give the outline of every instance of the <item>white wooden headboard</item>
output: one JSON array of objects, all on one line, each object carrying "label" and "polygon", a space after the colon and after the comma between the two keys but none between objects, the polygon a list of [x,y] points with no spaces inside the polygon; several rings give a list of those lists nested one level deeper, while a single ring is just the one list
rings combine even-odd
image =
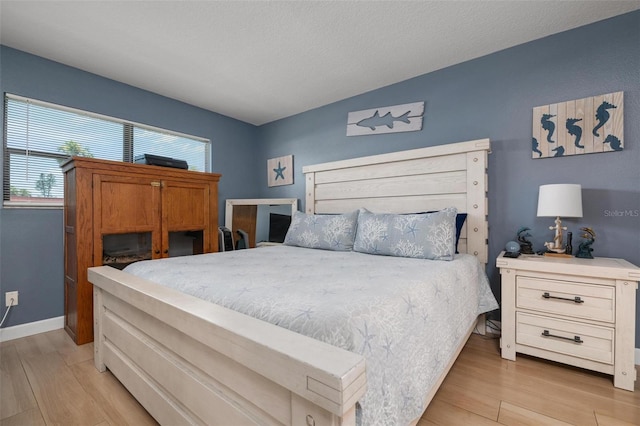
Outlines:
[{"label": "white wooden headboard", "polygon": [[487,215],[488,209],[487,192],[488,188],[487,169],[490,146],[489,138],[470,141],[331,162],[303,167],[306,181],[306,213],[344,213],[364,207],[374,212],[397,213],[411,213],[442,209],[451,206],[468,215],[458,246],[460,252],[476,255],[482,263],[486,264],[488,259],[488,226]]}]

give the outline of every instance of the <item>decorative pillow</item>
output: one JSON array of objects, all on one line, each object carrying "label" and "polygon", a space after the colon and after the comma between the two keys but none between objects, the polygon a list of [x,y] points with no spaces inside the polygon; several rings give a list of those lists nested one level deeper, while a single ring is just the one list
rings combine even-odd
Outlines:
[{"label": "decorative pillow", "polygon": [[336,215],[310,215],[300,212],[295,212],[292,218],[290,227],[285,237],[284,244],[287,245],[337,251],[352,251],[358,215],[358,210],[351,213]]},{"label": "decorative pillow", "polygon": [[[458,246],[462,228],[466,220],[468,214],[466,213],[457,213],[456,218],[456,227],[455,248],[455,253],[457,254],[459,253]],[[428,211],[430,212],[425,212],[428,213],[434,213],[438,211]]]},{"label": "decorative pillow", "polygon": [[452,260],[455,252],[456,208],[447,208],[437,212],[421,214],[376,214],[363,209],[359,210],[357,230],[353,248],[354,251],[372,254],[439,260]]},{"label": "decorative pillow", "polygon": [[455,249],[455,253],[457,254],[459,253],[458,249],[458,245],[461,233],[462,228],[466,220],[468,214],[466,213],[458,213],[456,216],[456,228]]}]

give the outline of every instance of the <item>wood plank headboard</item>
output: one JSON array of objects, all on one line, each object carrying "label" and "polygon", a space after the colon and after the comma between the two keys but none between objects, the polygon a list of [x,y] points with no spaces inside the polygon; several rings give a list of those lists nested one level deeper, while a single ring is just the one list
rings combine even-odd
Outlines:
[{"label": "wood plank headboard", "polygon": [[452,206],[457,208],[459,212],[468,214],[458,247],[460,252],[476,255],[482,263],[486,264],[488,259],[488,208],[487,193],[488,187],[487,170],[490,139],[477,140],[350,159],[302,167],[306,182],[306,196],[305,211],[310,214],[343,213],[364,207],[374,212],[387,213],[413,213],[440,209]]}]

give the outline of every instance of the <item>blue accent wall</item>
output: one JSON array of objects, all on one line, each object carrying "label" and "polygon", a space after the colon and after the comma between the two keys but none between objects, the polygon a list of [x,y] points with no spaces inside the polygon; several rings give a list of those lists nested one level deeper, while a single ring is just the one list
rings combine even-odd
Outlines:
[{"label": "blue accent wall", "polygon": [[[490,260],[488,271],[494,293],[500,298],[499,274],[494,265],[496,256],[521,226],[531,227],[536,250],[552,238],[550,218],[536,218],[537,193],[539,185],[550,183],[579,183],[583,185],[584,218],[563,220],[574,234],[574,248],[580,242],[578,227],[591,226],[597,234],[594,255],[604,257],[620,257],[640,266],[640,216],[632,214],[640,209],[640,82],[640,12],[633,12],[469,61],[268,124],[257,127],[6,47],[0,47],[0,90],[209,138],[213,141],[213,170],[223,174],[220,189],[220,223],[224,223],[223,208],[225,198],[286,197],[299,198],[304,209],[303,165],[490,137],[493,151],[489,158],[489,238]],[[0,294],[10,290],[20,290],[20,304],[26,308],[11,314],[7,326],[63,315],[62,215],[60,210],[40,211],[0,209]],[[625,91],[625,148],[620,152],[539,159],[531,159],[532,111],[533,107],[614,92]],[[425,100],[423,131],[382,135],[346,137],[346,121],[348,112]],[[294,154],[295,185],[267,188],[266,159]],[[640,307],[636,323],[636,347],[640,346]]]},{"label": "blue accent wall", "polygon": [[[93,74],[4,46],[0,46],[0,91],[32,98],[210,139],[212,143],[212,170],[222,174],[219,189],[219,199],[255,197],[255,182],[260,181],[257,172],[259,162],[253,150],[257,143],[258,131],[255,126]],[[2,305],[0,312],[4,313],[4,292],[19,290],[19,305],[11,311],[4,326],[12,326],[63,315],[63,222],[61,209],[14,209],[0,208],[0,292]],[[224,220],[224,203],[220,203],[219,215],[221,224]],[[4,128],[3,120],[0,116],[0,126]]]},{"label": "blue accent wall", "polygon": [[[583,188],[584,217],[580,219],[564,219],[563,223],[574,233],[573,247],[579,247],[579,227],[590,226],[597,233],[594,256],[624,258],[640,267],[640,82],[640,11],[628,14],[521,45],[261,126],[261,155],[265,158],[294,154],[295,185],[268,188],[263,177],[260,197],[294,197],[305,203],[303,166],[342,159],[490,137],[492,152],[489,156],[489,240],[490,260],[488,271],[494,293],[500,298],[500,281],[495,259],[507,241],[515,239],[518,228],[525,225],[532,229],[534,249],[542,249],[543,241],[552,241],[553,233],[546,228],[554,223],[551,218],[536,218],[538,185],[553,183],[580,183]],[[583,98],[624,90],[625,112],[624,151],[557,158],[531,159],[532,109],[537,106]],[[348,112],[425,100],[424,130],[417,132],[351,137],[346,137],[346,121]],[[636,347],[640,347],[640,294],[639,290],[636,326]],[[261,176],[266,176],[266,165],[263,161]]]}]

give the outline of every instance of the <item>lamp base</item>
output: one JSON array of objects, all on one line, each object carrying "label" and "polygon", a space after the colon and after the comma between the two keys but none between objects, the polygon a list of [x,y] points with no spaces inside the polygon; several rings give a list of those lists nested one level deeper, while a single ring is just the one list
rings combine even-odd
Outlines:
[{"label": "lamp base", "polygon": [[572,258],[573,256],[569,254],[564,253],[546,252],[545,251],[544,256],[551,257],[568,258]]},{"label": "lamp base", "polygon": [[555,247],[555,241],[553,242],[545,242],[544,245],[548,252],[559,253],[557,254],[565,253],[566,249],[565,247]]},{"label": "lamp base", "polygon": [[566,249],[563,244],[563,238],[562,231],[568,229],[562,226],[561,220],[559,216],[555,219],[555,226],[549,226],[549,229],[555,231],[554,240],[551,242],[545,242],[544,245],[547,250],[551,252],[560,253],[565,253]]}]

